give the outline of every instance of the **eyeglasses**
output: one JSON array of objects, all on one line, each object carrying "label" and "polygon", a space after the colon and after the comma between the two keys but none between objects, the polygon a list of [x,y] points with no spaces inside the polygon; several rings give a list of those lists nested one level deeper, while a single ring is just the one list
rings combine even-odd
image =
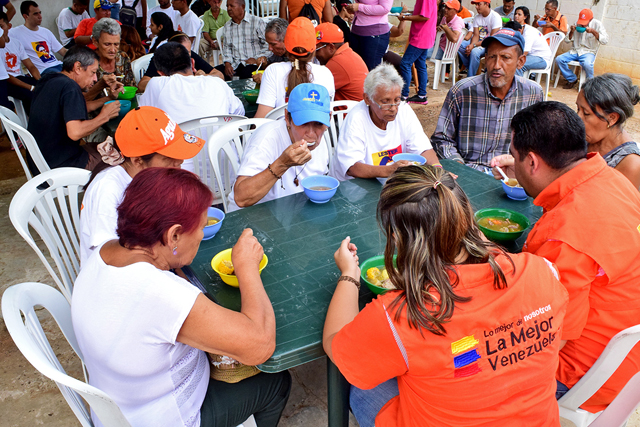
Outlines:
[{"label": "eyeglasses", "polygon": [[391,110],[393,107],[397,107],[399,110],[400,105],[401,105],[405,102],[401,99],[396,102],[397,103],[387,104],[379,104],[372,99],[371,98],[371,102],[376,105],[376,106],[382,110],[387,111]]}]

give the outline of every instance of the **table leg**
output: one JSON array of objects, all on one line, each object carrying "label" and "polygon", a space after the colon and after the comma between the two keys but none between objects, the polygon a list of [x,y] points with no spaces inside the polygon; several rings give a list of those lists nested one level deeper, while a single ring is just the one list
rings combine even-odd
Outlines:
[{"label": "table leg", "polygon": [[329,427],[348,427],[349,421],[349,395],[350,385],[333,362],[327,357],[328,400],[328,423]]}]

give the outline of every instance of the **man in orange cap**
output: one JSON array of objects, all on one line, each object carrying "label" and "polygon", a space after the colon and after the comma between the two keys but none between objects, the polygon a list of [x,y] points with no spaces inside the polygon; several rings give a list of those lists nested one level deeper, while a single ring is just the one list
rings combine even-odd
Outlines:
[{"label": "man in orange cap", "polygon": [[335,88],[335,100],[350,100],[359,101],[363,100],[364,80],[368,73],[368,69],[362,58],[349,47],[349,43],[344,43],[344,34],[338,26],[332,23],[324,23],[316,27],[316,35],[317,41],[316,56],[320,63],[328,68],[333,73]]},{"label": "man in orange cap", "polygon": [[608,43],[609,37],[602,22],[593,18],[593,12],[589,9],[584,9],[579,13],[579,18],[575,25],[570,26],[570,30],[565,42],[569,43],[573,43],[573,48],[568,52],[561,55],[556,58],[556,63],[560,71],[567,82],[563,87],[566,89],[572,89],[575,85],[577,81],[577,77],[570,69],[568,65],[570,61],[578,61],[586,73],[587,80],[592,78],[594,73],[594,65],[595,57],[600,45]]}]

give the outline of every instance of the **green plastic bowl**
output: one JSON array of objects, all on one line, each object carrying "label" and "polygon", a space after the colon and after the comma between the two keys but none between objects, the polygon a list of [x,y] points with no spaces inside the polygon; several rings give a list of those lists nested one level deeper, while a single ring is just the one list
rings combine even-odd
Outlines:
[{"label": "green plastic bowl", "polygon": [[242,92],[242,94],[247,101],[247,102],[251,104],[255,104],[257,100],[259,94],[259,90],[258,89],[255,89],[251,90],[247,90]]},{"label": "green plastic bowl", "polygon": [[121,100],[130,100],[134,98],[136,94],[137,90],[137,88],[132,86],[124,86],[124,92],[118,94],[118,99]]},{"label": "green plastic bowl", "polygon": [[502,22],[505,23],[509,22],[510,20],[510,18],[508,17],[501,17]]},{"label": "green plastic bowl", "polygon": [[[386,293],[387,291],[391,290],[374,285],[367,279],[366,275],[369,268],[378,267],[385,267],[384,260],[384,255],[378,255],[368,259],[360,266],[361,270],[361,278],[367,285],[371,292],[377,295]],[[394,264],[396,258],[394,255]]]},{"label": "green plastic bowl", "polygon": [[[506,209],[492,208],[488,208],[486,209],[481,209],[475,213],[474,218],[480,229],[489,240],[496,241],[513,241],[520,237],[530,226],[530,220],[524,215],[514,211]],[[478,224],[479,220],[486,217],[494,217],[508,219],[517,223],[522,226],[523,230],[516,232],[508,232],[510,233],[495,231],[491,230]]]}]

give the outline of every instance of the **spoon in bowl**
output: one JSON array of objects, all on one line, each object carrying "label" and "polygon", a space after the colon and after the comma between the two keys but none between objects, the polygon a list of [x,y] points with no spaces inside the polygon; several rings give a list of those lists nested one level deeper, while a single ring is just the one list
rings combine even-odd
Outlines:
[{"label": "spoon in bowl", "polygon": [[504,182],[507,184],[509,183],[509,178],[499,166],[495,166],[495,167],[502,176],[504,178],[503,181]]}]

